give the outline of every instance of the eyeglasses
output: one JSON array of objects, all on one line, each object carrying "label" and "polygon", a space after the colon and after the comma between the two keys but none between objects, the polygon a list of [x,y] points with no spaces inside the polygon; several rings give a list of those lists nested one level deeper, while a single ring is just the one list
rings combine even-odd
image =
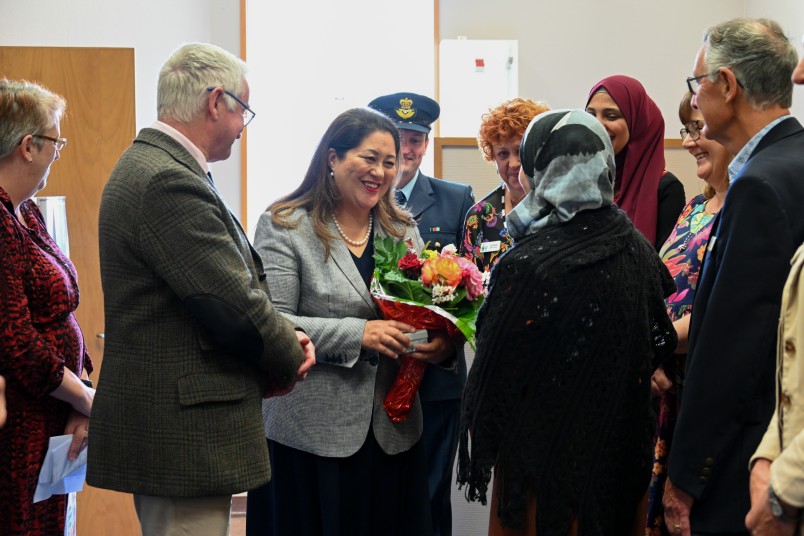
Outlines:
[{"label": "eyeglasses", "polygon": [[[233,99],[243,107],[243,112],[242,112],[244,123],[244,128],[253,120],[256,114],[251,108],[231,92],[222,88],[224,93]],[[208,87],[206,91],[211,92],[217,88],[213,87]]]},{"label": "eyeglasses", "polygon": [[[711,76],[720,72],[721,68],[714,70],[710,72],[699,76],[686,78],[686,81],[689,91],[693,96],[696,95],[700,87],[700,80]],[[738,80],[735,74],[735,79],[739,87],[745,89],[745,87],[739,79]]]},{"label": "eyeglasses", "polygon": [[693,120],[680,130],[680,134],[682,142],[688,135],[691,141],[697,141],[700,137],[701,131],[704,126],[703,122],[697,120]]},{"label": "eyeglasses", "polygon": [[62,151],[66,145],[68,140],[64,138],[57,138],[49,136],[36,134],[32,134],[31,136],[37,138],[48,140],[53,142],[55,146],[57,151]]},{"label": "eyeglasses", "polygon": [[693,95],[697,95],[697,92],[700,87],[700,80],[711,76],[715,74],[720,72],[720,68],[710,72],[696,77],[690,77],[686,78],[686,82],[688,87],[689,92]]}]

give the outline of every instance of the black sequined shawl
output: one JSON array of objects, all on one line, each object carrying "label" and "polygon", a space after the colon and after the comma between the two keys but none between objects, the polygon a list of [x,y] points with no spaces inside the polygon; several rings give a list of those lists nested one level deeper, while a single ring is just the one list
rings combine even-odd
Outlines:
[{"label": "black sequined shawl", "polygon": [[650,376],[655,367],[673,352],[677,339],[663,301],[674,288],[673,280],[653,248],[618,208],[609,207],[582,212],[567,223],[551,226],[526,237],[502,257],[492,273],[491,290],[478,319],[477,354],[468,379],[463,400],[458,482],[467,486],[466,499],[485,501],[492,468],[503,477],[498,487],[501,523],[517,529],[523,525],[528,489],[537,497],[537,534],[568,534],[573,517],[578,519],[579,535],[614,535],[630,533],[637,504],[647,488],[651,470],[651,438],[654,420],[650,402]]}]

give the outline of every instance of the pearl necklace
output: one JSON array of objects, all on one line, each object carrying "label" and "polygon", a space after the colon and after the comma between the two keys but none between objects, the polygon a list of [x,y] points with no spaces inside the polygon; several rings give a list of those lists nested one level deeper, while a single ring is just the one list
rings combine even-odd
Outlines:
[{"label": "pearl necklace", "polygon": [[338,231],[341,236],[345,242],[351,245],[356,247],[360,247],[366,244],[370,237],[372,229],[373,223],[373,217],[372,213],[369,213],[369,222],[367,231],[365,237],[359,241],[355,241],[349,238],[344,232],[340,226],[337,220],[333,214],[333,220]]}]

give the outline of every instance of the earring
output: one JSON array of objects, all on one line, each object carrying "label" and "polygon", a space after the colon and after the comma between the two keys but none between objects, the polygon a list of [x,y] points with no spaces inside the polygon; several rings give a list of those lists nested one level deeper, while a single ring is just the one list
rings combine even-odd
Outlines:
[{"label": "earring", "polygon": [[334,180],[334,171],[332,170],[330,170],[329,175],[330,173],[330,177]]}]

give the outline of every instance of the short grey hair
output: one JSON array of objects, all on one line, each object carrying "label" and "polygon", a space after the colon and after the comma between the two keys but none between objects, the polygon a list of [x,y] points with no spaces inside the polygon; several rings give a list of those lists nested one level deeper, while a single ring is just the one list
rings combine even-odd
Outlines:
[{"label": "short grey hair", "polygon": [[708,28],[704,34],[705,53],[704,64],[708,73],[723,68],[730,68],[743,88],[748,101],[755,109],[763,110],[773,105],[789,108],[792,104],[793,85],[791,76],[798,62],[797,52],[779,24],[771,19],[763,18],[756,19],[738,18]]},{"label": "short grey hair", "polygon": [[[171,119],[181,123],[191,122],[203,110],[208,94],[207,88],[219,86],[240,97],[244,88],[244,80],[247,69],[245,62],[220,47],[206,43],[190,43],[182,46],[173,52],[160,71],[157,92],[157,110],[159,119]],[[236,110],[237,103],[232,99],[225,99],[230,110]]]},{"label": "short grey hair", "polygon": [[[0,78],[0,159],[4,158],[13,152],[14,148],[19,145],[23,138],[30,134],[40,134],[57,126],[66,110],[66,102],[63,97],[50,91],[40,84],[24,80],[11,80],[4,78]],[[41,148],[45,141],[34,137],[36,145]]]}]

